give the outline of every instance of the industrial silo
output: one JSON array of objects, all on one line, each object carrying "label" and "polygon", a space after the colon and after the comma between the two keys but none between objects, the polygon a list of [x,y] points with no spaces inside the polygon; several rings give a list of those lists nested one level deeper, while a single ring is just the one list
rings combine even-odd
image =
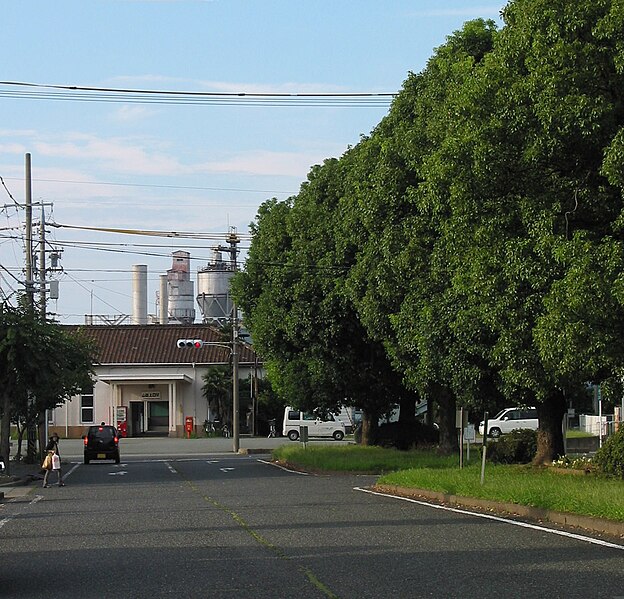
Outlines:
[{"label": "industrial silo", "polygon": [[234,273],[232,266],[229,262],[222,261],[221,251],[215,249],[212,261],[205,267],[198,270],[197,277],[198,293],[196,298],[202,314],[203,323],[222,325],[230,320],[232,309],[232,303],[229,291],[230,280]]},{"label": "industrial silo", "polygon": [[177,251],[173,253],[173,259],[172,268],[167,271],[168,301],[168,309],[169,315],[173,320],[186,324],[192,324],[195,320],[194,297],[194,285],[190,278],[190,253],[185,251]]}]

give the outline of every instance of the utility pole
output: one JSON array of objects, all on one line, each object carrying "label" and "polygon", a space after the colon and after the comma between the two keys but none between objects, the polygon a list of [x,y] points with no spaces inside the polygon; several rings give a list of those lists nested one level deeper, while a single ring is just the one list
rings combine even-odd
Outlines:
[{"label": "utility pole", "polygon": [[[232,307],[232,366],[233,388],[232,398],[233,408],[233,419],[232,423],[233,429],[233,449],[234,453],[238,453],[240,446],[239,407],[238,353],[238,326],[237,307],[234,301]],[[232,269],[235,274],[237,270],[237,245],[241,240],[233,229],[228,235],[227,241],[230,245],[229,249],[232,263]]]},{"label": "utility pole", "polygon": [[[25,159],[25,209],[26,265],[26,277],[25,286],[26,292],[27,308],[33,319],[35,318],[34,301],[33,255],[32,222],[32,185],[31,162],[31,154],[26,152]],[[29,417],[27,421],[27,461],[34,464],[36,453],[36,441],[37,433],[35,425],[31,418],[32,413],[29,413]],[[35,411],[34,398],[30,395],[28,399],[29,408],[29,412]]]},{"label": "utility pole", "polygon": [[40,235],[39,260],[39,274],[40,296],[40,313],[42,322],[46,322],[47,312],[46,289],[46,273],[45,240],[45,208],[42,201],[41,206]]},{"label": "utility pole", "polygon": [[26,152],[25,159],[25,232],[26,242],[25,255],[26,265],[26,280],[25,285],[27,302],[29,311],[34,312],[33,257],[32,222],[32,186],[31,163],[31,154]]}]

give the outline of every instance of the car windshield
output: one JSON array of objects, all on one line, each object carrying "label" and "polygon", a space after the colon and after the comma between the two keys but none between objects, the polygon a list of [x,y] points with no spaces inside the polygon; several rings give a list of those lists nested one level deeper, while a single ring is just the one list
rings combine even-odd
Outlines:
[{"label": "car windshield", "polygon": [[93,438],[108,439],[114,436],[112,427],[96,427],[89,430],[89,437]]},{"label": "car windshield", "polygon": [[494,416],[493,420],[497,420],[500,419],[503,415],[508,409],[506,408],[502,410],[495,416]]}]

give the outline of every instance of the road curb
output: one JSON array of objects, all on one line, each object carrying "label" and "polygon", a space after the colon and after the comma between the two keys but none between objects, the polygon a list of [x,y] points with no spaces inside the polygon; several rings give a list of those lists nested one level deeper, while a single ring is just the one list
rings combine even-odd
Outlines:
[{"label": "road curb", "polygon": [[491,512],[511,514],[534,521],[547,521],[552,523],[569,527],[580,528],[597,533],[624,538],[624,522],[612,521],[593,517],[560,512],[516,504],[460,496],[422,489],[413,489],[389,485],[375,485],[371,488],[377,492],[411,498],[415,498],[461,507]]},{"label": "road curb", "polygon": [[4,483],[0,483],[0,489],[7,487],[13,487],[27,485],[36,478],[32,475],[27,475],[27,476]]}]

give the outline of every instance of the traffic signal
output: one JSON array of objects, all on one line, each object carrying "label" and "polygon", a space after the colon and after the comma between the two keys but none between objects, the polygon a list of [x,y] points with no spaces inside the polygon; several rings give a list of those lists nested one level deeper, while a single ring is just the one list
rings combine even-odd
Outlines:
[{"label": "traffic signal", "polygon": [[177,348],[192,348],[199,349],[204,347],[205,342],[200,339],[177,339]]}]

